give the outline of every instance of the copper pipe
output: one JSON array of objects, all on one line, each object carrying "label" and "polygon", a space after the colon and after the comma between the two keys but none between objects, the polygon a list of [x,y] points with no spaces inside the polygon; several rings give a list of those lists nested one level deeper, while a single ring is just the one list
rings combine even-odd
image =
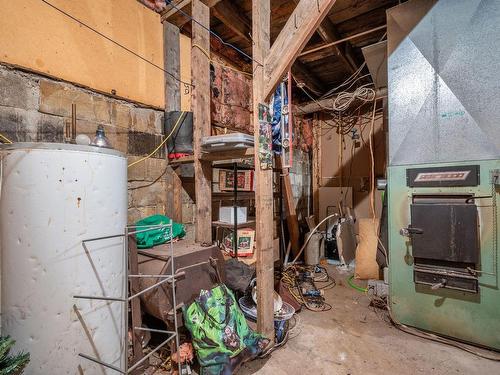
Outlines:
[{"label": "copper pipe", "polygon": [[72,103],[72,109],[71,128],[71,143],[76,143],[76,104],[74,103]]}]

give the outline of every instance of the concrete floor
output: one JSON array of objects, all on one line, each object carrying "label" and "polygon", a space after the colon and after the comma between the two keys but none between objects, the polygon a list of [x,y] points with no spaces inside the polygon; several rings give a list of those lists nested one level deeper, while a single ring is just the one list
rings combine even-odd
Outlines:
[{"label": "concrete floor", "polygon": [[341,374],[345,375],[410,374],[500,374],[500,363],[480,358],[449,346],[422,339],[400,331],[384,321],[384,314],[369,307],[369,297],[349,287],[346,281],[347,275],[340,275],[331,267],[332,273],[337,281],[337,286],[326,292],[326,299],[333,307],[331,311],[319,313],[304,311],[299,314],[300,319],[297,328],[292,332],[295,337],[265,360],[256,360],[247,364],[239,371],[238,375],[258,374],[263,375],[304,375]]},{"label": "concrete floor", "polygon": [[[300,314],[297,326],[292,333],[293,338],[283,347],[264,360],[255,360],[246,364],[238,371],[236,375],[338,375],[369,375],[430,374],[437,375],[466,374],[470,375],[481,374],[495,375],[500,373],[500,363],[481,358],[452,347],[416,337],[400,331],[387,322],[387,317],[384,312],[369,307],[369,297],[349,287],[346,280],[349,275],[339,275],[333,267],[329,267],[329,273],[335,277],[338,285],[326,292],[326,300],[334,307],[330,311],[319,313],[303,310]],[[163,375],[169,372],[151,368],[146,374]]]}]

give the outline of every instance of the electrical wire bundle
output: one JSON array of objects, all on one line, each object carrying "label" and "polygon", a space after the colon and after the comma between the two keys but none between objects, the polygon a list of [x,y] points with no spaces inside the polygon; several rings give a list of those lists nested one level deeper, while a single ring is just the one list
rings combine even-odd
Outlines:
[{"label": "electrical wire bundle", "polygon": [[[332,306],[325,301],[322,291],[333,288],[336,284],[335,280],[330,276],[325,268],[320,266],[311,266],[295,265],[295,264],[286,268],[282,274],[281,281],[296,301],[310,311],[319,312],[331,310]],[[312,295],[304,291],[304,285],[306,284],[316,291]],[[320,288],[316,288],[316,283],[321,283]]]},{"label": "electrical wire bundle", "polygon": [[365,85],[358,87],[354,92],[342,92],[337,95],[333,102],[333,110],[335,111],[342,112],[348,110],[351,105],[357,101],[362,103],[374,102],[376,95],[375,91],[371,88],[367,87],[369,85]]}]

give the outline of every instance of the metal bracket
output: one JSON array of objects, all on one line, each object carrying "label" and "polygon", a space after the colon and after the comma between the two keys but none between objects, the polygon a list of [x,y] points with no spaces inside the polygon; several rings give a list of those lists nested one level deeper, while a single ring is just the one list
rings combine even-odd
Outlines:
[{"label": "metal bracket", "polygon": [[[181,276],[185,276],[185,272],[180,270],[175,271],[173,259],[173,246],[172,239],[170,239],[170,257],[171,275],[144,275],[138,274],[128,275],[128,256],[126,256],[124,265],[126,274],[124,292],[128,293],[128,282],[130,278],[156,278],[160,280],[151,286],[129,297],[86,296],[82,295],[75,295],[74,298],[79,299],[99,300],[125,303],[127,307],[130,301],[166,283],[171,283],[173,290],[172,296],[173,302],[173,306],[176,306],[175,287],[175,279]],[[85,354],[79,352],[79,356],[93,362],[120,373],[128,375],[138,368],[151,356],[173,339],[175,339],[177,348],[179,347],[179,338],[177,332],[177,313],[173,317],[175,331],[167,331],[151,329],[140,327],[133,327],[133,331],[137,330],[169,334],[170,336],[159,345],[129,368],[128,365],[128,334],[125,334],[124,341],[124,346],[125,370]],[[86,249],[86,243],[89,242],[113,238],[124,237],[124,252],[128,255],[128,237],[134,234],[148,231],[154,229],[158,229],[172,227],[172,221],[168,224],[143,226],[138,230],[133,226],[134,230],[129,232],[129,226],[126,227],[124,234],[113,235],[83,240],[81,245]],[[124,332],[128,332],[128,308],[124,308]],[[182,364],[178,363],[178,369],[180,374]],[[190,268],[185,266],[183,269]]]}]

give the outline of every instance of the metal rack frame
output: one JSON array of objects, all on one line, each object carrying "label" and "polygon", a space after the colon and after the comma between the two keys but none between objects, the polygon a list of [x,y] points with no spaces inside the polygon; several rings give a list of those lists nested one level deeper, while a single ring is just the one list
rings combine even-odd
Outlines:
[{"label": "metal rack frame", "polygon": [[[176,308],[175,280],[180,274],[175,272],[174,260],[172,231],[173,221],[168,224],[140,226],[140,228],[147,228],[138,230],[136,226],[126,226],[124,234],[120,234],[87,239],[82,241],[82,245],[87,252],[86,242],[93,242],[107,239],[123,237],[124,265],[125,274],[123,290],[123,295],[128,297],[90,296],[76,295],[72,298],[79,299],[100,300],[105,301],[125,303],[124,314],[124,320],[123,354],[125,361],[125,370],[95,358],[83,353],[77,354],[83,358],[113,370],[122,374],[130,374],[141,366],[148,359],[173,339],[175,339],[177,351],[179,346],[178,326]],[[130,302],[134,299],[166,283],[170,283],[173,290],[172,295],[174,314],[173,312],[174,331],[159,330],[140,327],[132,327],[133,330],[168,334],[170,336],[141,359],[129,367],[128,360],[128,307]],[[161,229],[163,228],[170,228],[170,240],[168,241],[170,249],[171,271],[171,275],[153,275],[129,274],[129,236],[155,229]],[[157,283],[129,297],[129,278],[154,278],[161,279]],[[179,375],[181,372],[181,364],[179,360],[178,367]]]}]

